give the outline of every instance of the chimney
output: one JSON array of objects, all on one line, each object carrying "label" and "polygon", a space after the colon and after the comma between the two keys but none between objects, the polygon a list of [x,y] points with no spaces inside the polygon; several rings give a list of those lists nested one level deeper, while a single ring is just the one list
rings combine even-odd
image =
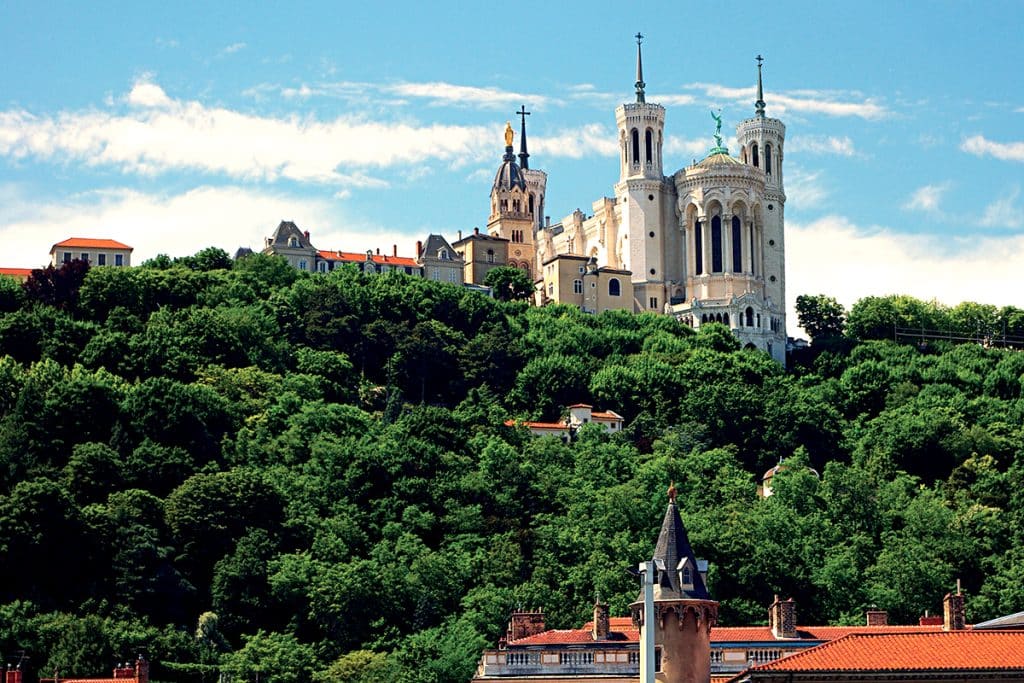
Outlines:
[{"label": "chimney", "polygon": [[463,237],[462,231],[460,228],[458,231],[458,240],[461,241]]},{"label": "chimney", "polygon": [[545,216],[545,227],[550,227],[550,216]]},{"label": "chimney", "polygon": [[516,640],[540,633],[545,630],[544,618],[542,610],[525,611],[521,610],[517,610],[512,613],[506,637],[508,642],[512,642]]},{"label": "chimney", "polygon": [[149,683],[149,665],[147,660],[140,654],[137,659],[135,666],[135,671],[136,675],[135,678],[137,683]]},{"label": "chimney", "polygon": [[20,670],[20,666],[14,668],[8,667],[6,672],[5,683],[22,683],[22,671]]},{"label": "chimney", "polygon": [[380,250],[378,246],[376,249],[376,255],[380,256]]},{"label": "chimney", "polygon": [[310,232],[311,231],[307,230],[303,233],[307,242],[310,240]]},{"label": "chimney", "polygon": [[778,595],[774,595],[774,600],[769,610],[769,625],[773,635],[776,639],[798,638],[796,623],[795,604],[794,600],[790,598],[784,601],[779,599]]},{"label": "chimney", "polygon": [[608,639],[610,628],[610,623],[609,608],[607,604],[602,604],[599,600],[595,602],[593,613],[593,621],[592,636],[595,641],[601,641]]},{"label": "chimney", "polygon": [[478,227],[474,227],[474,231],[473,234],[475,235],[479,235],[479,229]]},{"label": "chimney", "polygon": [[883,610],[873,609],[866,612],[866,626],[870,627],[883,626],[888,626],[887,611]]},{"label": "chimney", "polygon": [[393,257],[397,257],[397,244],[393,244]]},{"label": "chimney", "polygon": [[417,257],[421,256],[423,251],[423,245],[422,241],[418,240],[417,239],[416,246],[416,251]]},{"label": "chimney", "polygon": [[964,597],[960,590],[959,579],[958,581],[957,592],[948,594],[944,597],[943,604],[943,631],[952,631],[963,630],[965,627],[965,610]]}]

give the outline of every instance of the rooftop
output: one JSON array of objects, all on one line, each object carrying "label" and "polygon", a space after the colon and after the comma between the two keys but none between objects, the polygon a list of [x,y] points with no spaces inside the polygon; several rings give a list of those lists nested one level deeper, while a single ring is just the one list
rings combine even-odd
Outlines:
[{"label": "rooftop", "polygon": [[88,238],[73,237],[54,244],[51,250],[58,248],[77,248],[130,250],[134,248],[112,239]]}]

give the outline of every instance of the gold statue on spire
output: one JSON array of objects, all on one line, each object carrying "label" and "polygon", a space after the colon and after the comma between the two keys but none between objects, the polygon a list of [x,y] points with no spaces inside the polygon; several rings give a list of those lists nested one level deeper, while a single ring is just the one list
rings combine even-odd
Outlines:
[{"label": "gold statue on spire", "polygon": [[507,147],[511,147],[513,144],[514,133],[509,121],[506,121],[506,128],[504,133],[505,143]]}]

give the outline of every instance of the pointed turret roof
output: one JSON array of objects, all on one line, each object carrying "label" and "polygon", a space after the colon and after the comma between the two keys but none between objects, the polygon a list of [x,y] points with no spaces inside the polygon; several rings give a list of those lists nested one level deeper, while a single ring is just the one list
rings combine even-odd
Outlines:
[{"label": "pointed turret roof", "polygon": [[[655,587],[655,600],[693,599],[706,600],[711,599],[703,580],[676,503],[675,486],[669,488],[669,500],[653,556],[657,572],[657,583]],[[690,583],[683,585],[681,575],[687,567],[689,572]]]},{"label": "pointed turret roof", "polygon": [[521,120],[520,153],[519,151],[520,167],[523,170],[529,170],[529,165],[528,160],[530,155],[527,150],[527,141],[525,121],[525,116],[532,114],[525,110],[525,105],[522,105],[520,110],[516,113],[520,116]]},{"label": "pointed turret roof", "polygon": [[763,95],[762,74],[762,65],[763,59],[761,55],[758,55],[756,59],[758,63],[758,75],[757,96],[757,100],[755,103],[756,116],[762,118],[765,116],[765,103]]}]

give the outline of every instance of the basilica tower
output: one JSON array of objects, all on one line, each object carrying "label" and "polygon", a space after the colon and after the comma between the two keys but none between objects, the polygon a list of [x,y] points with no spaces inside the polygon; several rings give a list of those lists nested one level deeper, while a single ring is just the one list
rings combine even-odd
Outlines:
[{"label": "basilica tower", "polygon": [[660,683],[710,683],[710,633],[717,620],[718,603],[711,598],[705,585],[703,573],[693,552],[676,504],[676,491],[673,485],[669,490],[669,501],[653,556],[653,612],[646,615],[643,595],[630,606],[633,620],[640,630],[643,644],[647,629],[654,629],[655,654],[653,663],[641,658],[640,681],[649,680],[647,666],[654,667],[654,680]]},{"label": "basilica tower", "polygon": [[786,198],[783,181],[784,144],[786,128],[781,120],[765,116],[765,105],[762,78],[762,58],[757,56],[758,67],[757,96],[754,117],[743,121],[737,126],[737,136],[741,149],[740,158],[744,163],[763,170],[765,187],[761,211],[763,222],[762,258],[763,264],[764,294],[771,311],[768,315],[768,329],[774,338],[770,352],[773,357],[784,360],[786,333],[784,210]]},{"label": "basilica tower", "polygon": [[[533,191],[521,165],[516,163],[516,157],[513,151],[514,132],[508,121],[505,132],[505,153],[494,180],[491,193],[491,210],[487,225],[487,231],[491,236],[509,240],[508,249],[508,265],[522,269],[532,278],[535,273],[535,242],[537,199],[536,192],[540,192],[542,197],[546,175],[541,172],[539,181],[537,175],[532,175]],[[529,163],[524,138],[520,155],[521,163]],[[525,116],[522,130],[525,134]]]},{"label": "basilica tower", "polygon": [[667,299],[665,269],[667,236],[663,232],[664,218],[673,212],[672,187],[664,178],[662,157],[665,110],[664,106],[646,102],[641,47],[642,35],[637,33],[635,102],[621,104],[615,111],[620,151],[620,178],[615,187],[616,200],[620,207],[620,242],[615,246],[619,267],[631,271],[637,311],[661,311]]}]

